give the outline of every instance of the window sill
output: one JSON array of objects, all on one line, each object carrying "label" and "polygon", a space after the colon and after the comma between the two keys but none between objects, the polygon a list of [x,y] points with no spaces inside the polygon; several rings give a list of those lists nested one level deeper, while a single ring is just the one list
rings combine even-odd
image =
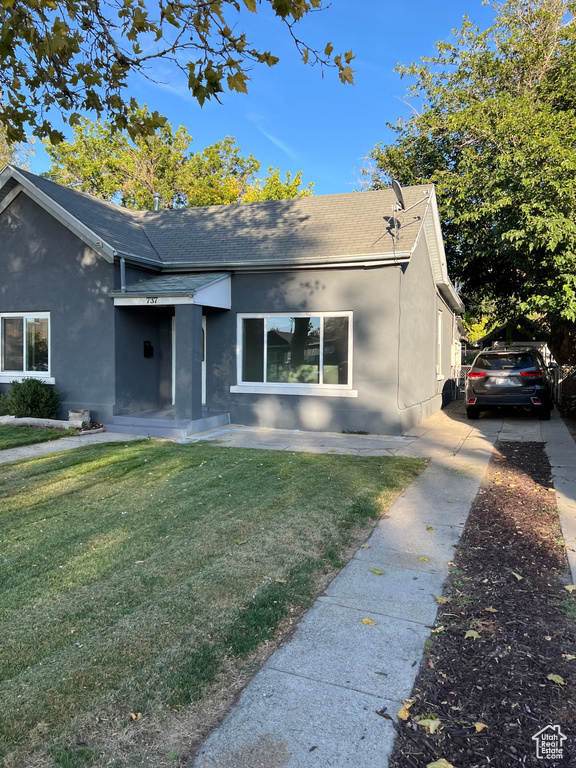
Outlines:
[{"label": "window sill", "polygon": [[12,373],[0,373],[0,384],[9,384],[15,381],[20,382],[27,378],[32,378],[40,380],[45,383],[51,385],[55,385],[55,378],[45,374],[31,373],[21,373],[16,372]]},{"label": "window sill", "polygon": [[329,397],[352,398],[358,397],[358,391],[341,386],[319,385],[293,384],[270,384],[247,383],[243,384],[230,386],[230,393],[291,395]]}]

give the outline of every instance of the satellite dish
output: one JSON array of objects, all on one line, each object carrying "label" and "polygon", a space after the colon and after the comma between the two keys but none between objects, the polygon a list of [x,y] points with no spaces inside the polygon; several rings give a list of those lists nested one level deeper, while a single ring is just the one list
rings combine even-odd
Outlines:
[{"label": "satellite dish", "polygon": [[406,210],[406,208],[403,196],[402,189],[399,183],[394,179],[392,179],[392,189],[394,192],[401,210]]}]

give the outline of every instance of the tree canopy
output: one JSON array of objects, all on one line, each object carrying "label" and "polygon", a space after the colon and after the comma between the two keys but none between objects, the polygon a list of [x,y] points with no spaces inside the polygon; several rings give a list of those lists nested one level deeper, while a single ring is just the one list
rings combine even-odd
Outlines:
[{"label": "tree canopy", "polygon": [[248,12],[255,14],[265,8],[285,27],[304,63],[334,67],[343,83],[353,83],[352,51],[336,54],[331,42],[319,49],[308,46],[297,34],[298,24],[307,14],[326,9],[323,0],[121,0],[3,0],[0,22],[0,124],[6,125],[8,141],[24,141],[28,126],[37,137],[48,137],[53,144],[63,140],[63,134],[53,127],[50,117],[51,110],[59,111],[71,126],[77,125],[81,115],[92,114],[109,120],[116,128],[128,130],[132,136],[149,134],[165,121],[157,112],[148,113],[139,120],[135,102],[126,93],[131,75],[139,74],[151,80],[158,79],[156,63],[161,62],[184,75],[192,96],[201,104],[210,99],[218,99],[224,91],[247,92],[250,71],[256,64],[274,66],[280,59],[270,51],[251,43],[239,28]]},{"label": "tree canopy", "polygon": [[373,162],[371,185],[377,188],[396,178],[401,184],[436,183],[451,274],[461,282],[464,301],[473,306],[489,300],[502,320],[527,313],[539,317],[544,329],[564,335],[574,332],[576,317],[576,31],[574,16],[575,3],[565,0],[509,0],[494,7],[498,9],[493,26],[483,32],[466,17],[453,42],[437,43],[437,55],[397,69],[402,76],[415,78],[407,95],[420,103],[411,116],[395,123],[396,141],[391,145],[378,144],[370,155]]},{"label": "tree canopy", "polygon": [[33,143],[12,143],[8,142],[6,134],[6,129],[0,125],[0,170],[7,164],[12,164],[24,168],[28,168],[31,156],[34,154],[34,147]]},{"label": "tree canopy", "polygon": [[[103,199],[116,201],[131,209],[148,210],[153,209],[154,193],[160,193],[162,207],[171,208],[297,197],[312,194],[312,184],[303,189],[301,171],[293,177],[288,173],[283,183],[279,169],[269,168],[267,178],[258,178],[261,163],[251,155],[243,156],[234,139],[228,137],[195,153],[190,150],[193,139],[182,125],[176,131],[168,121],[152,135],[131,138],[126,131],[118,131],[108,122],[92,122],[84,118],[74,128],[74,140],[56,145],[45,142],[52,164],[46,176],[59,183],[81,189]],[[144,119],[148,111],[143,107],[139,116]]]}]

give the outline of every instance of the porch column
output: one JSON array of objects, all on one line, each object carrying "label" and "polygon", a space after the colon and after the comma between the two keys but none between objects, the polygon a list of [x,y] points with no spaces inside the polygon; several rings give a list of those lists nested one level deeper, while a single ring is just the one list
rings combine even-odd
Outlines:
[{"label": "porch column", "polygon": [[175,305],[175,419],[191,420],[201,418],[202,414],[202,306],[193,304],[189,305]]}]

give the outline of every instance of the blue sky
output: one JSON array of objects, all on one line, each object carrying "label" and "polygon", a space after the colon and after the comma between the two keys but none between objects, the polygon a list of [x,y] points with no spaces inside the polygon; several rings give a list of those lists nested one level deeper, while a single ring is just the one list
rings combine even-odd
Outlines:
[{"label": "blue sky", "polygon": [[[433,54],[435,41],[450,39],[452,29],[459,27],[464,13],[484,28],[490,25],[494,11],[479,0],[403,0],[399,3],[388,0],[334,0],[326,11],[309,15],[300,25],[299,34],[305,41],[323,48],[329,40],[338,52],[353,49],[356,57],[351,66],[356,70],[354,86],[341,84],[334,70],[326,70],[323,78],[320,69],[304,65],[282,25],[268,13],[243,16],[250,39],[280,56],[281,60],[277,67],[253,69],[248,95],[224,93],[221,104],[209,103],[200,108],[187,92],[185,81],[174,72],[157,65],[154,74],[156,85],[139,76],[131,82],[130,93],[140,103],[167,116],[174,126],[184,125],[195,139],[191,148],[197,151],[229,135],[234,137],[245,155],[251,153],[261,162],[264,173],[269,165],[294,173],[302,169],[304,182],[314,182],[314,194],[349,192],[359,188],[360,173],[366,156],[377,142],[393,140],[385,124],[408,112],[402,101],[407,85],[393,70],[399,62],[406,63]],[[39,145],[30,169],[37,174],[48,169],[50,161]]]}]

